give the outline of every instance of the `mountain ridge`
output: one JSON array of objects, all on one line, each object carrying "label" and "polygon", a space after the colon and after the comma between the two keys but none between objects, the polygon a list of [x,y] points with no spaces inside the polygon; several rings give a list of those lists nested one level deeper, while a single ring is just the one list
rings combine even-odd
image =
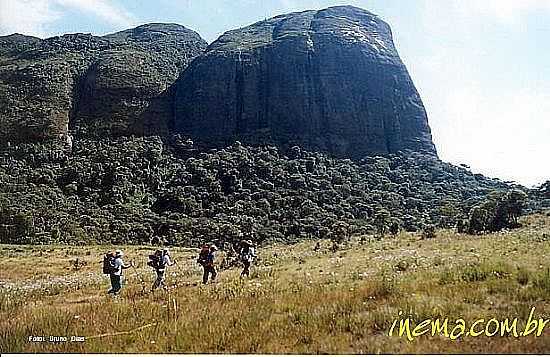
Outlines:
[{"label": "mountain ridge", "polygon": [[319,10],[309,10],[281,15],[227,32],[208,45],[195,31],[174,23],[151,23],[100,36],[82,33],[68,34],[42,39],[17,34],[0,37],[0,128],[0,134],[16,142],[62,139],[69,136],[88,137],[183,134],[208,147],[229,145],[236,140],[253,145],[273,144],[286,148],[296,145],[345,157],[359,158],[369,154],[383,154],[409,149],[437,155],[423,104],[394,46],[390,25],[371,12],[353,6],[337,6]]},{"label": "mountain ridge", "polygon": [[14,141],[37,141],[65,137],[71,132],[75,136],[120,135],[145,135],[165,133],[168,129],[165,122],[156,120],[157,115],[170,116],[170,96],[165,92],[194,57],[200,54],[207,44],[197,33],[181,25],[146,24],[138,27],[102,36],[79,33],[51,37],[43,40],[24,36],[13,35],[0,38],[0,114],[3,119],[0,123],[0,134]]}]

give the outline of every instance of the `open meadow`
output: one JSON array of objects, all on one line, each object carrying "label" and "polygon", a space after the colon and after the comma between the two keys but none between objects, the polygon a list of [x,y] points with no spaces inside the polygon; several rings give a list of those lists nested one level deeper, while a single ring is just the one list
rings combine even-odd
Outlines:
[{"label": "open meadow", "polygon": [[[439,231],[434,239],[423,239],[419,234],[403,233],[378,240],[372,237],[354,237],[337,251],[332,250],[330,241],[307,241],[292,245],[275,245],[259,248],[259,256],[249,279],[239,279],[239,267],[220,271],[217,284],[200,285],[201,267],[195,262],[198,250],[189,248],[172,248],[172,255],[179,263],[170,269],[167,280],[170,290],[148,293],[155,274],[144,262],[154,247],[140,246],[124,246],[125,260],[135,260],[138,269],[126,269],[126,283],[119,298],[112,298],[106,294],[109,285],[107,277],[101,274],[102,253],[114,247],[103,246],[0,246],[0,352],[229,352],[264,353],[550,353],[550,323],[541,333],[515,337],[509,334],[492,336],[461,336],[455,339],[439,335],[424,334],[411,341],[395,332],[390,338],[389,333],[395,320],[410,318],[411,327],[427,319],[449,318],[449,332],[455,320],[462,319],[469,323],[478,319],[519,319],[517,330],[522,332],[531,310],[535,307],[534,318],[550,319],[550,216],[533,215],[522,219],[523,227],[512,231],[476,236]],[[68,342],[49,342],[49,336],[67,337]],[[84,341],[71,341],[71,336],[84,337]],[[46,341],[35,341],[45,336]]]}]

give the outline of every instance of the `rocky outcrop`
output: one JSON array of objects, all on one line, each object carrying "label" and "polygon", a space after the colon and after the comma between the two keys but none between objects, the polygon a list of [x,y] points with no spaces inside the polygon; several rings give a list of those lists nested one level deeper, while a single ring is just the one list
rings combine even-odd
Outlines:
[{"label": "rocky outcrop", "polygon": [[354,7],[343,6],[317,11],[308,11],[279,16],[236,30],[227,32],[208,47],[205,54],[193,62],[176,84],[175,129],[208,145],[221,146],[238,139],[249,144],[270,143],[286,146],[297,144],[312,150],[320,150],[342,156],[355,158],[374,153],[389,153],[407,149],[435,154],[425,109],[404,65],[400,59],[393,43],[390,27],[373,13]]},{"label": "rocky outcrop", "polygon": [[166,24],[148,24],[129,30],[101,37],[84,34],[71,34],[44,40],[18,35],[0,37],[0,136],[12,142],[42,140],[66,135],[70,129],[81,136],[163,134],[167,132],[172,113],[172,97],[169,88],[190,62],[206,48],[207,43],[196,33],[180,25]]},{"label": "rocky outcrop", "polygon": [[6,57],[12,56],[31,48],[39,42],[41,41],[40,39],[35,37],[23,35],[16,33],[11,35],[5,36],[0,36],[0,56]]},{"label": "rocky outcrop", "polygon": [[406,149],[435,154],[425,109],[411,79],[394,46],[390,26],[370,12],[350,6],[339,6],[317,11],[308,11],[283,15],[226,33],[209,46],[197,33],[175,24],[151,24],[101,37],[84,34],[72,34],[43,40],[17,34],[0,38],[0,138],[0,144],[64,137],[70,132],[80,137],[186,134],[198,143],[208,146],[224,146],[238,140],[248,144],[274,144],[284,148],[298,145],[310,150],[323,151],[342,157],[359,158],[368,154],[384,154]]}]

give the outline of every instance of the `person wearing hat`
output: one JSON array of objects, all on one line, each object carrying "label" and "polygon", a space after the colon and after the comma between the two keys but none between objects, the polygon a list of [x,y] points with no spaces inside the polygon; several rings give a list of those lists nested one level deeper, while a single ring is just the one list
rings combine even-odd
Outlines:
[{"label": "person wearing hat", "polygon": [[248,276],[250,275],[250,268],[251,264],[256,257],[255,248],[253,242],[250,240],[244,240],[240,243],[242,247],[240,253],[242,263],[244,267],[241,273],[241,277]]},{"label": "person wearing hat", "polygon": [[210,247],[209,252],[206,256],[203,266],[204,270],[203,277],[203,284],[207,284],[208,282],[209,276],[211,275],[210,279],[212,283],[213,282],[217,276],[217,272],[215,266],[215,253],[217,250],[217,248],[213,243]]},{"label": "person wearing hat", "polygon": [[125,269],[127,269],[133,266],[133,262],[128,265],[124,264],[122,258],[124,254],[121,250],[116,250],[114,259],[113,264],[113,272],[110,274],[111,288],[107,293],[110,294],[117,295],[120,291],[122,287],[123,271]]},{"label": "person wearing hat", "polygon": [[172,261],[171,262],[169,249],[165,248],[166,249],[156,251],[155,254],[157,257],[157,262],[158,262],[156,266],[154,266],[157,277],[151,288],[151,292],[162,286],[166,291],[165,278],[165,271],[167,267],[176,264],[176,260]]}]

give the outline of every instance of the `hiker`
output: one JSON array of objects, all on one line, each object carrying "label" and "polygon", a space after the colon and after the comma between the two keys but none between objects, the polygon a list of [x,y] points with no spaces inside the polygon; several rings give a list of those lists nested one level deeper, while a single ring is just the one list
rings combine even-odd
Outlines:
[{"label": "hiker", "polygon": [[243,270],[240,275],[242,277],[250,275],[250,268],[251,264],[256,257],[254,243],[250,240],[245,240],[241,242],[240,258],[244,266]]},{"label": "hiker", "polygon": [[157,250],[154,255],[149,256],[150,260],[147,264],[155,269],[157,276],[155,281],[152,286],[151,291],[152,292],[161,286],[166,290],[165,279],[165,275],[166,267],[176,264],[175,260],[172,262],[170,258],[170,254],[168,248],[163,250]]},{"label": "hiker", "polygon": [[215,253],[217,250],[217,246],[213,245],[203,245],[200,253],[199,254],[198,263],[202,265],[204,270],[203,277],[203,284],[208,284],[209,275],[211,275],[211,282],[213,282],[217,276],[217,272],[214,265],[215,259]]},{"label": "hiker", "polygon": [[107,253],[104,259],[104,263],[103,272],[109,274],[111,283],[111,288],[108,292],[108,294],[118,295],[122,287],[123,271],[125,269],[127,269],[133,266],[133,262],[128,265],[124,264],[123,259],[122,261],[123,253],[121,250],[116,250],[115,254]]},{"label": "hiker", "polygon": [[203,266],[205,265],[207,258],[210,252],[210,245],[206,244],[203,244],[200,251],[197,261],[197,263]]}]

